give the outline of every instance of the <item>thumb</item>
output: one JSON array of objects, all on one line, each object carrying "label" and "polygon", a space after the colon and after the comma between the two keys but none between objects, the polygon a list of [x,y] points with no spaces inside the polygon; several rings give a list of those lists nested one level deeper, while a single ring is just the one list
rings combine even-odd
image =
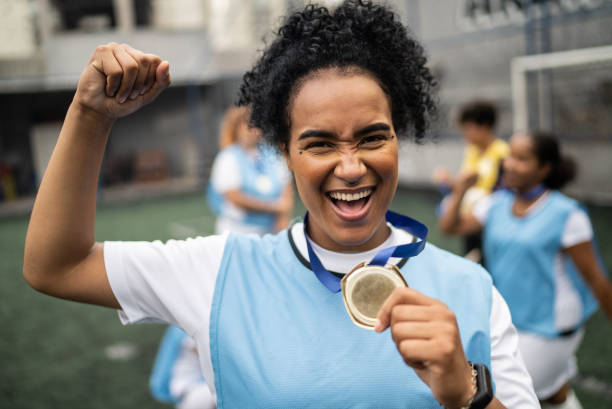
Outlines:
[{"label": "thumb", "polygon": [[168,61],[162,61],[157,68],[155,74],[155,81],[149,91],[142,96],[145,98],[146,103],[153,101],[161,92],[169,86],[171,82],[170,73],[170,66]]}]

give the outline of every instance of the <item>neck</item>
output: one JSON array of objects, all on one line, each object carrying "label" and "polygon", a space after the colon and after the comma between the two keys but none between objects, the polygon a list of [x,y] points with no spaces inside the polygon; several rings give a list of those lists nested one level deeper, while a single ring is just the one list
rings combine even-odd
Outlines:
[{"label": "neck", "polygon": [[481,142],[476,144],[476,145],[481,151],[485,151],[491,144],[494,140],[495,139],[493,135],[490,135],[490,137],[484,141]]},{"label": "neck", "polygon": [[387,226],[385,221],[373,232],[374,233],[362,242],[354,243],[343,243],[334,241],[323,233],[321,234],[317,231],[313,231],[312,225],[308,224],[307,229],[307,233],[311,240],[319,246],[327,250],[337,252],[345,252],[352,253],[369,251],[376,248],[385,242],[391,234],[391,229]]},{"label": "neck", "polygon": [[251,144],[240,141],[238,141],[237,144],[244,150],[248,152],[251,152],[256,150],[257,146],[256,144]]},{"label": "neck", "polygon": [[517,197],[526,202],[530,202],[535,200],[543,194],[547,189],[544,184],[541,183],[526,189],[518,190],[513,191]]}]

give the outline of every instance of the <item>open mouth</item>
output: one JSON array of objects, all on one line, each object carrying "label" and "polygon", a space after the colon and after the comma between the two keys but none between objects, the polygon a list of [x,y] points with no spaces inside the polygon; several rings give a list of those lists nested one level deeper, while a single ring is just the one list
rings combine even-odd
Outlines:
[{"label": "open mouth", "polygon": [[340,216],[347,219],[352,220],[358,219],[364,216],[367,211],[368,206],[367,206],[374,190],[372,187],[355,192],[346,192],[334,191],[327,194],[333,204],[335,209]]}]

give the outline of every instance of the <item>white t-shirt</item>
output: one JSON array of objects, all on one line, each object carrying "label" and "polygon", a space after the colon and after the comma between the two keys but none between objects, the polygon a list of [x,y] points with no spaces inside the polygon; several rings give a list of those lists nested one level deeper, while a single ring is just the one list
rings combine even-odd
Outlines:
[{"label": "white t-shirt", "polygon": [[[565,224],[561,238],[561,247],[555,257],[554,264],[555,288],[555,327],[561,331],[573,329],[579,324],[582,318],[582,303],[579,294],[572,283],[571,279],[566,271],[563,260],[564,256],[562,250],[578,244],[591,241],[593,237],[593,229],[587,214],[581,209],[577,208],[571,212]],[[487,196],[476,203],[472,211],[473,214],[483,227],[486,223],[488,215],[493,202],[493,196]],[[527,210],[526,215],[531,214],[545,204],[549,196],[548,190],[538,198]]]},{"label": "white t-shirt", "polygon": [[[215,159],[211,170],[210,181],[216,191],[222,194],[229,191],[240,189],[242,185],[241,174],[241,168],[237,158],[228,148],[220,151]],[[215,232],[218,234],[226,232],[233,232],[247,234],[252,233],[262,235],[270,232],[259,226],[246,224],[241,222],[247,213],[241,208],[226,200],[224,212],[224,215],[217,217]],[[276,175],[279,179],[283,187],[290,182],[291,175],[283,161],[279,157],[277,161],[277,170]],[[259,149],[247,153],[253,161],[259,153]],[[275,157],[270,154],[270,158]]]},{"label": "white t-shirt", "polygon": [[[214,395],[214,376],[210,355],[209,322],[216,278],[221,262],[228,234],[183,240],[171,240],[164,244],[160,241],[150,242],[105,242],[104,249],[105,266],[111,287],[122,308],[119,313],[122,323],[127,324],[150,321],[171,323],[183,328],[197,343],[203,374]],[[496,396],[507,408],[535,408],[539,407],[530,379],[518,350],[518,335],[512,324],[508,307],[494,288],[490,321],[491,331],[491,368],[496,387]],[[347,273],[358,263],[372,258],[378,249],[360,253],[342,253],[332,252],[315,245],[313,249],[329,270]],[[299,223],[293,226],[290,233],[302,257],[308,260],[303,224]],[[392,227],[392,233],[382,247],[405,243],[413,239],[408,233]]]}]

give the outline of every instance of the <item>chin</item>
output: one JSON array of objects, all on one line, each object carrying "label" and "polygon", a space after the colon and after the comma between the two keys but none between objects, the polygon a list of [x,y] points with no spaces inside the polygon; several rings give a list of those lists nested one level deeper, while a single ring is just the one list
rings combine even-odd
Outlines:
[{"label": "chin", "polygon": [[376,229],[368,226],[360,226],[356,227],[350,228],[344,227],[340,228],[341,232],[335,231],[338,232],[330,237],[340,246],[349,251],[361,251],[363,246],[367,244],[372,238],[375,235]]}]

